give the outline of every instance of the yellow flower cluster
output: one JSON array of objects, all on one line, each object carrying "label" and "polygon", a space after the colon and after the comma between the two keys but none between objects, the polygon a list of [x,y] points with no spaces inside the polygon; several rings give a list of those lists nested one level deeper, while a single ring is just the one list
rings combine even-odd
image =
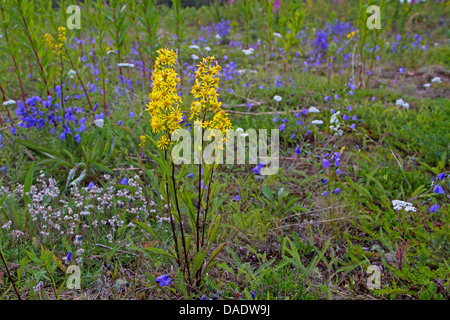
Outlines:
[{"label": "yellow flower cluster", "polygon": [[348,39],[356,35],[359,31],[360,30],[355,30],[357,31],[352,31],[351,33],[347,34],[347,37]]},{"label": "yellow flower cluster", "polygon": [[194,124],[197,128],[200,124],[203,129],[218,129],[224,138],[222,142],[226,142],[227,130],[232,128],[232,124],[224,110],[220,108],[222,104],[218,99],[218,94],[217,90],[220,82],[219,73],[221,69],[213,57],[208,57],[203,59],[198,66],[194,85],[191,92],[195,99],[191,104],[190,115],[190,120],[194,119]]},{"label": "yellow flower cluster", "polygon": [[[158,147],[163,150],[167,150],[171,143],[170,138],[174,131],[181,128],[182,116],[179,106],[182,102],[181,98],[178,94],[176,89],[179,79],[174,69],[176,62],[176,53],[172,50],[164,49],[160,49],[156,58],[154,71],[152,76],[153,86],[150,95],[150,101],[147,106],[147,110],[151,116],[151,125],[153,132],[157,133],[162,132],[163,134],[158,142]],[[217,90],[220,82],[219,73],[221,69],[213,57],[207,57],[199,64],[194,85],[191,92],[195,98],[191,106],[189,119],[193,120],[195,128],[212,129],[219,130],[224,137],[223,142],[226,141],[227,130],[232,128],[232,124],[224,110],[220,109],[222,104],[218,99],[218,94]]]},{"label": "yellow flower cluster", "polygon": [[158,143],[158,148],[166,150],[171,143],[169,138],[175,130],[181,127],[182,115],[178,105],[182,102],[180,96],[178,95],[176,87],[180,79],[178,78],[174,68],[176,61],[176,55],[173,50],[163,49],[157,50],[158,56],[155,62],[154,72],[152,76],[153,86],[150,95],[150,101],[147,106],[147,110],[151,116],[151,125],[154,133],[162,131],[165,135],[161,137]]},{"label": "yellow flower cluster", "polygon": [[140,136],[140,141],[139,145],[140,147],[144,147],[146,143],[146,136]]},{"label": "yellow flower cluster", "polygon": [[64,57],[65,51],[65,43],[67,39],[65,35],[66,33],[66,28],[62,26],[61,25],[58,29],[58,37],[57,42],[50,34],[46,33],[44,36],[45,42],[47,47],[52,50],[55,55],[62,57]]}]

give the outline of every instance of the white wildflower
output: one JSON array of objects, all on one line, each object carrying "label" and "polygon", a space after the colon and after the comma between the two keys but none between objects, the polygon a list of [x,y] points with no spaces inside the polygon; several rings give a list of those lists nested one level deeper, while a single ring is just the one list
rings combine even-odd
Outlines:
[{"label": "white wildflower", "polygon": [[94,120],[95,125],[100,128],[102,128],[104,124],[104,120],[102,119],[98,119]]},{"label": "white wildflower", "polygon": [[209,51],[212,49],[208,46],[207,46],[203,48],[205,49],[204,50],[208,52]]},{"label": "white wildflower", "polygon": [[218,41],[219,40],[222,38],[219,34],[216,34],[215,37]]},{"label": "white wildflower", "polygon": [[273,36],[275,36],[279,38],[282,38],[282,35],[279,33],[273,33]]},{"label": "white wildflower", "polygon": [[337,118],[337,116],[342,112],[340,111],[339,111],[335,113],[331,116],[330,123],[331,124],[336,123],[334,122],[338,123],[340,121]]},{"label": "white wildflower", "polygon": [[343,135],[343,131],[340,129],[340,125],[339,121],[338,116],[341,112],[342,111],[339,111],[331,115],[330,124],[336,124],[334,125],[330,125],[329,128],[331,131],[335,131],[334,135],[337,136],[341,136]]},{"label": "white wildflower", "polygon": [[273,100],[277,101],[278,102],[282,101],[282,97],[277,95],[276,94],[273,98]]},{"label": "white wildflower", "polygon": [[400,210],[403,208],[406,210],[404,211],[409,211],[416,212],[416,208],[414,207],[412,203],[407,202],[399,200],[394,200],[393,199],[392,204],[395,210]]},{"label": "white wildflower", "polygon": [[319,113],[320,111],[315,107],[310,107],[308,110],[308,112],[313,113]]},{"label": "white wildflower", "polygon": [[254,49],[252,48],[248,48],[250,49],[243,49],[242,52],[246,55],[250,55],[254,53]]},{"label": "white wildflower", "polygon": [[6,106],[11,105],[15,105],[16,103],[17,102],[13,100],[9,100],[2,103],[4,104],[2,105]]},{"label": "white wildflower", "polygon": [[257,70],[247,69],[249,70],[245,69],[241,69],[237,70],[237,71],[239,75],[246,74],[248,72],[253,74],[257,74],[258,72]]},{"label": "white wildflower", "polygon": [[134,64],[128,63],[120,63],[116,66],[121,67],[127,67],[134,68],[135,66]]},{"label": "white wildflower", "polygon": [[12,224],[12,221],[9,221],[3,225],[2,228],[2,229],[9,230]]},{"label": "white wildflower", "polygon": [[42,287],[43,287],[43,283],[41,280],[37,285],[33,287],[33,291],[37,293],[40,292]]},{"label": "white wildflower", "polygon": [[321,120],[314,120],[313,119],[312,124],[316,124],[319,125],[323,124],[323,121]]},{"label": "white wildflower", "polygon": [[195,49],[199,50],[201,48],[197,45],[190,45],[189,48],[191,49]]},{"label": "white wildflower", "polygon": [[248,133],[245,133],[243,128],[240,128],[240,127],[236,129],[235,132],[242,132],[244,133],[240,133],[239,136],[246,137],[248,136]]},{"label": "white wildflower", "polygon": [[75,78],[72,76],[76,75],[76,70],[75,72],[72,68],[70,71],[69,69],[68,75],[71,79]]},{"label": "white wildflower", "polygon": [[199,60],[199,57],[197,55],[193,54],[192,53],[191,58],[194,60]]},{"label": "white wildflower", "polygon": [[409,104],[402,100],[403,99],[399,99],[397,100],[396,101],[396,105],[404,107],[405,109],[409,109]]},{"label": "white wildflower", "polygon": [[433,77],[435,78],[431,79],[431,83],[432,82],[442,83],[442,81],[440,77]]}]

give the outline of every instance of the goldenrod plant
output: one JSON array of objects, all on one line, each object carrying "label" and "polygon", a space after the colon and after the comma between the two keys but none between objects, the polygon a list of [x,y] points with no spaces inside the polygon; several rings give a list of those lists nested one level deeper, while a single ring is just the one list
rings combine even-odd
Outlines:
[{"label": "goldenrod plant", "polygon": [[[208,270],[217,263],[213,260],[221,250],[225,247],[225,243],[216,246],[214,242],[220,224],[221,218],[217,211],[219,200],[214,198],[214,194],[221,188],[216,180],[213,184],[213,178],[215,166],[204,163],[201,157],[203,143],[206,139],[204,130],[213,129],[218,130],[225,137],[217,142],[221,147],[226,140],[227,130],[233,126],[218,100],[218,89],[220,67],[213,57],[204,58],[198,66],[194,85],[191,92],[194,98],[189,113],[189,119],[201,134],[200,150],[195,150],[197,157],[200,161],[198,165],[197,201],[192,200],[196,193],[181,181],[186,178],[185,173],[188,165],[184,164],[177,175],[174,160],[170,155],[173,148],[172,135],[181,128],[182,118],[180,107],[182,100],[177,91],[177,85],[180,80],[174,69],[177,56],[173,50],[159,49],[154,68],[152,79],[153,85],[147,110],[150,114],[152,131],[161,136],[156,143],[149,135],[149,140],[153,142],[161,152],[161,157],[149,153],[158,165],[161,177],[160,190],[165,202],[170,221],[174,242],[170,253],[159,249],[147,248],[150,252],[166,255],[173,259],[180,266],[182,279],[178,282],[179,286],[187,285],[184,290],[189,295],[195,292],[202,286],[202,280]],[[145,145],[146,137],[141,135],[141,146]],[[137,222],[143,229],[150,230],[145,224]]]}]

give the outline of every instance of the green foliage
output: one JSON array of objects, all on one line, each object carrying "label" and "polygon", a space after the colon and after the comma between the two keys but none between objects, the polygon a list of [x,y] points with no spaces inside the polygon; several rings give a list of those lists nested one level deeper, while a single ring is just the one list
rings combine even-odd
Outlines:
[{"label": "green foliage", "polygon": [[[76,141],[66,141],[66,144],[60,140],[53,141],[56,145],[45,146],[39,145],[27,140],[17,140],[17,142],[37,154],[41,159],[34,164],[40,169],[45,166],[47,172],[65,177],[66,188],[72,183],[81,183],[85,178],[96,179],[101,172],[112,174],[114,173],[108,166],[111,162],[118,155],[118,151],[115,145],[115,138],[109,133],[107,128],[98,128],[84,134],[85,143],[77,145]],[[77,170],[82,170],[81,174],[75,178]]]},{"label": "green foliage", "polygon": [[280,23],[282,27],[282,35],[281,42],[283,43],[284,51],[286,52],[285,59],[285,63],[287,63],[293,58],[293,54],[292,50],[300,43],[300,39],[297,37],[300,31],[302,30],[305,19],[307,15],[307,11],[305,8],[301,8],[298,3],[296,5],[294,0],[292,4],[290,10],[294,13],[288,18],[283,18]]}]

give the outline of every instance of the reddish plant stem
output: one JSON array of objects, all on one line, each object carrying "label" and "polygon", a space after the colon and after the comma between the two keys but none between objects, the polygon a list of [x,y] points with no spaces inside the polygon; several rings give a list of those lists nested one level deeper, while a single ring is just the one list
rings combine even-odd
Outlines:
[{"label": "reddish plant stem", "polygon": [[[4,90],[2,85],[0,81],[0,88],[2,95],[3,102],[4,101],[6,101],[6,98]],[[0,126],[3,127],[3,121],[0,113]],[[9,111],[6,105],[5,107],[8,112],[8,116],[9,115]]]},{"label": "reddish plant stem", "polygon": [[78,79],[82,87],[87,99],[90,109],[92,116],[94,113],[93,108],[87,91],[83,81],[80,75],[78,70],[75,70],[76,69],[71,57],[69,55],[67,49],[67,47],[65,47],[66,56],[67,56],[72,68],[76,73]]},{"label": "reddish plant stem", "polygon": [[[371,73],[372,73],[372,70],[375,57],[376,46],[377,46],[379,34],[378,29],[376,29],[376,37],[372,54],[370,68]],[[367,87],[372,74],[369,74],[366,80],[365,87]]]},{"label": "reddish plant stem", "polygon": [[2,252],[0,250],[0,256],[2,259],[3,263],[5,266],[9,280],[11,283],[14,289],[19,300],[22,300],[20,295],[11,276],[7,263],[4,257]]},{"label": "reddish plant stem", "polygon": [[22,12],[21,14],[21,17],[26,29],[27,36],[29,41],[32,48],[32,50],[35,56],[39,66],[42,73],[43,80],[46,88],[47,95],[50,96],[50,92],[48,86],[47,80],[45,76],[45,72],[40,59],[33,45],[33,42],[30,35],[28,25],[24,16]]},{"label": "reddish plant stem", "polygon": [[[117,28],[116,27],[115,33],[118,52],[118,62],[121,63],[121,54],[119,40],[119,33]],[[117,22],[116,17],[116,11],[114,7],[113,9],[113,14],[114,24],[118,23]],[[119,72],[121,77],[123,77],[122,69],[123,68],[119,67]]]},{"label": "reddish plant stem", "polygon": [[180,222],[180,228],[182,240],[183,250],[185,258],[185,262],[188,274],[190,284],[192,284],[191,274],[190,273],[189,262],[187,252],[190,249],[186,247],[186,243],[184,231],[182,218],[181,215],[181,211],[179,207],[179,205],[177,193],[178,188],[177,190],[175,175],[175,166],[172,162],[172,181],[174,188],[174,194],[176,206],[176,208],[179,218]]},{"label": "reddish plant stem", "polygon": [[2,97],[3,101],[7,101],[6,95],[3,87],[0,81],[0,88],[2,95]]},{"label": "reddish plant stem", "polygon": [[[200,225],[199,221],[200,217],[200,211],[202,195],[203,195],[201,186],[201,182],[202,176],[201,178],[202,168],[202,158],[203,154],[201,154],[200,157],[199,172],[198,170],[199,175],[198,180],[198,189],[199,187],[198,196],[197,216],[196,219],[196,231],[197,235],[196,238],[196,242],[197,252],[199,252],[200,248]],[[202,127],[202,129],[201,145],[203,149],[203,135],[204,129]],[[203,122],[206,116],[206,112],[203,118]]]},{"label": "reddish plant stem", "polygon": [[[168,182],[166,180],[166,192],[168,207],[169,214],[171,225],[172,230],[174,238],[175,244],[175,251],[177,255],[177,261],[180,267],[181,265],[182,267],[181,261],[180,254],[178,250],[178,240],[176,228],[174,223],[171,211],[171,207],[170,203],[169,192]],[[167,162],[167,149],[164,154],[165,159]]]},{"label": "reddish plant stem", "polygon": [[[27,105],[25,101],[26,101],[25,94],[22,82],[20,75],[21,73],[18,65],[14,55],[10,52],[13,62],[14,66],[16,70],[16,74],[18,79],[21,91],[22,99],[26,109],[27,109]],[[9,38],[8,33],[6,28],[4,28],[5,38],[8,45],[9,48]],[[3,6],[0,6],[1,11],[3,20],[5,20],[5,17],[4,10]],[[9,113],[9,109],[7,107],[8,113],[8,115],[12,122],[12,119]]]},{"label": "reddish plant stem", "polygon": [[[208,190],[206,202],[206,207],[204,211],[203,223],[202,228],[202,236],[201,247],[205,246],[204,245],[204,241],[206,224],[207,215],[209,210],[209,201],[211,189],[211,185],[212,177],[214,173],[214,164],[213,162],[213,167],[211,172],[208,184]],[[206,181],[205,184],[206,186]]]}]

